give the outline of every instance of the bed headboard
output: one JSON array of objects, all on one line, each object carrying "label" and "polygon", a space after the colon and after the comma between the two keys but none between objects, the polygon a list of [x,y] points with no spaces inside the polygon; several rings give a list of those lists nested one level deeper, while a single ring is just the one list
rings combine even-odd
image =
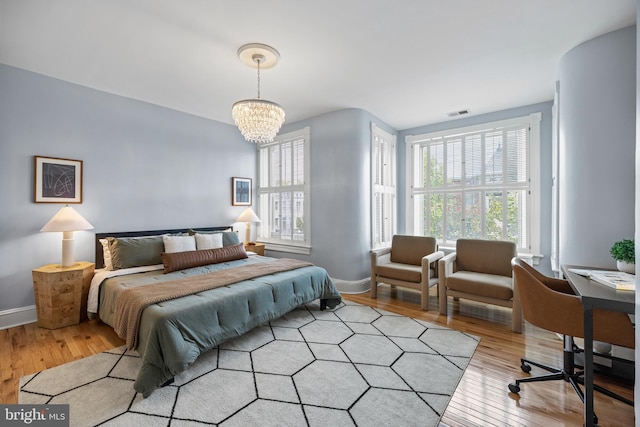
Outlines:
[{"label": "bed headboard", "polygon": [[96,269],[104,267],[103,248],[99,240],[109,237],[132,237],[149,236],[167,234],[171,234],[188,233],[190,230],[195,231],[204,231],[206,232],[231,230],[233,226],[221,226],[217,227],[197,227],[181,229],[156,230],[142,231],[115,232],[103,233],[95,233],[95,261]]}]

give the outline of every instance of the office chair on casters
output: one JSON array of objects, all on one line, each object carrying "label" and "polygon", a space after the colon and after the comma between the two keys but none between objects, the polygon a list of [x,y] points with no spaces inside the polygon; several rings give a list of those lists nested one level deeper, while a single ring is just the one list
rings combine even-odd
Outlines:
[{"label": "office chair on casters", "polygon": [[[550,374],[520,379],[508,385],[509,390],[515,394],[519,393],[521,383],[555,380],[563,380],[570,383],[584,404],[584,395],[580,387],[583,382],[584,371],[574,371],[574,354],[577,349],[573,343],[572,337],[584,338],[583,309],[579,297],[575,295],[568,281],[545,276],[517,257],[512,260],[514,283],[514,298],[520,298],[524,319],[535,326],[564,335],[563,364],[562,368],[549,366],[523,358],[521,360],[521,368],[523,372],[530,373],[532,364],[552,373]],[[635,337],[634,328],[627,314],[617,312],[597,309],[593,311],[594,340],[635,349]],[[594,390],[633,406],[633,402],[594,383]],[[597,425],[597,418],[594,413],[594,420]]]}]

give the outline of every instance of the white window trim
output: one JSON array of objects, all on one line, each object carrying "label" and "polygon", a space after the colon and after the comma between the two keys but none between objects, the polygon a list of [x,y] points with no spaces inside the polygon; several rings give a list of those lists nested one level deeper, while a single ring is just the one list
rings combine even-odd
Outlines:
[{"label": "white window trim", "polygon": [[394,205],[392,209],[392,228],[391,235],[395,234],[397,229],[397,184],[396,180],[397,166],[396,145],[397,141],[397,137],[378,127],[372,121],[371,126],[371,175],[370,179],[371,185],[371,249],[378,249],[384,247],[389,247],[391,244],[391,240],[378,244],[375,240],[375,203],[376,187],[374,182],[375,178],[375,167],[374,148],[376,135],[386,141],[391,141],[392,173],[393,185],[386,189],[393,192]]},{"label": "white window trim", "polygon": [[[540,247],[541,230],[540,221],[541,216],[540,211],[540,124],[542,116],[540,112],[525,116],[476,125],[417,135],[409,135],[405,137],[406,148],[406,198],[407,202],[406,217],[407,230],[414,230],[414,223],[412,189],[412,184],[414,169],[414,164],[412,156],[412,145],[426,140],[441,137],[447,137],[488,130],[492,128],[502,128],[527,122],[530,129],[529,154],[529,171],[530,185],[529,189],[530,217],[530,244],[529,252],[520,254],[522,257],[532,258],[534,266],[539,263],[539,259],[543,257]],[[442,247],[442,249],[456,250],[454,248]]]},{"label": "white window trim", "polygon": [[[310,127],[307,126],[301,129],[276,136],[273,142],[269,143],[262,143],[258,145],[258,151],[271,145],[280,144],[287,140],[296,139],[303,137],[305,141],[304,148],[304,183],[302,187],[304,194],[304,232],[305,238],[304,242],[297,243],[278,239],[270,239],[260,238],[259,242],[264,243],[266,250],[309,255],[311,252],[311,215],[310,202],[311,196],[310,187],[310,145],[311,141],[310,134]],[[261,176],[260,163],[260,155],[258,152],[258,180]],[[258,203],[263,192],[260,187],[260,183],[258,181]]]}]

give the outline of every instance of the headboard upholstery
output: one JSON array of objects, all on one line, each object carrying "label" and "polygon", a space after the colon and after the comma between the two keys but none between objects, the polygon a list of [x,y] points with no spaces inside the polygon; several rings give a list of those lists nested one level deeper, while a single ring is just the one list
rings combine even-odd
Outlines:
[{"label": "headboard upholstery", "polygon": [[149,236],[167,234],[171,234],[188,233],[190,230],[195,231],[202,231],[206,232],[231,230],[233,226],[221,226],[217,227],[197,227],[181,229],[154,230],[144,231],[113,232],[103,233],[96,233],[95,238],[95,259],[96,269],[104,267],[103,248],[99,240],[109,237],[132,237]]}]

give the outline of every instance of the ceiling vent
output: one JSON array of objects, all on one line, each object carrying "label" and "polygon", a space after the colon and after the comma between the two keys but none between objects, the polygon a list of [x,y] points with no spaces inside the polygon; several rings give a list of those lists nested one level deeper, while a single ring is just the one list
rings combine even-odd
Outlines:
[{"label": "ceiling vent", "polygon": [[469,109],[462,109],[464,110],[461,110],[450,112],[447,114],[449,117],[455,117],[457,116],[469,114]]}]

